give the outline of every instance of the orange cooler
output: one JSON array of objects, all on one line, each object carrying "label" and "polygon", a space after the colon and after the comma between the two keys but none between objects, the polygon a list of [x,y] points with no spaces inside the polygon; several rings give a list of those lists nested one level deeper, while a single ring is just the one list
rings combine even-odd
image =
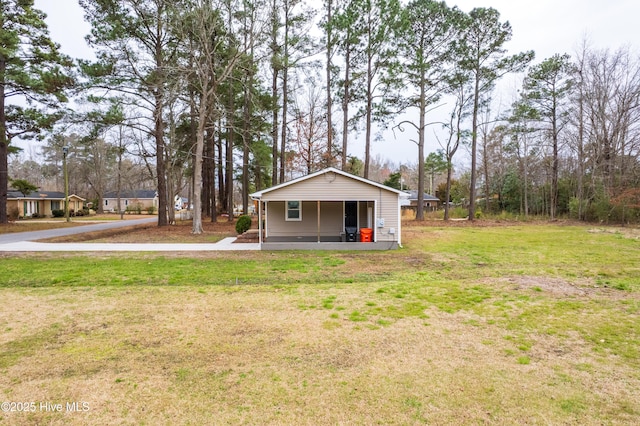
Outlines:
[{"label": "orange cooler", "polygon": [[372,242],[373,229],[369,228],[361,228],[360,231],[360,241],[363,242]]}]

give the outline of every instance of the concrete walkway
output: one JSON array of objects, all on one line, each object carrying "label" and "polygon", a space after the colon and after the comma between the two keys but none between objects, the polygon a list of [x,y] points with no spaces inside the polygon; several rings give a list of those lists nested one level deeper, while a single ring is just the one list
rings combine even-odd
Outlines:
[{"label": "concrete walkway", "polygon": [[157,218],[108,222],[97,224],[86,225],[69,228],[63,228],[39,231],[5,234],[0,234],[0,252],[117,252],[122,251],[145,252],[171,252],[194,251],[244,251],[261,250],[258,243],[242,243],[234,244],[235,237],[226,238],[217,243],[201,244],[184,244],[142,243],[143,244],[129,243],[42,243],[35,241],[43,239],[118,228],[156,222]]}]

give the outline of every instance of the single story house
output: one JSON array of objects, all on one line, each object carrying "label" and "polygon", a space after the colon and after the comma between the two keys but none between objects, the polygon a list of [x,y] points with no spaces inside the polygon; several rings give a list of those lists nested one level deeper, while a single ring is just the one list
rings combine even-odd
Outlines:
[{"label": "single story house", "polygon": [[[442,201],[438,198],[426,193],[424,193],[423,207],[425,210],[432,211],[437,210],[440,202]],[[418,204],[418,191],[405,191],[409,196],[402,201],[402,207],[405,208],[416,209]]]},{"label": "single story house", "polygon": [[[7,194],[7,211],[10,217],[14,216],[17,211],[17,217],[31,217],[35,214],[41,217],[51,217],[53,210],[64,210],[65,193],[53,191],[36,191],[26,195],[19,191],[13,190],[9,190]],[[85,199],[74,194],[69,195],[69,208],[70,212],[75,212],[84,209],[84,205]]]},{"label": "single story house", "polygon": [[251,198],[256,202],[259,219],[259,242],[263,250],[296,249],[339,249],[380,250],[396,248],[401,245],[401,223],[400,202],[403,192],[334,168],[327,168],[300,178],[251,194]]},{"label": "single story house", "polygon": [[[157,212],[158,206],[158,195],[156,190],[122,190],[120,193],[120,208],[126,211],[145,211],[152,206]],[[104,194],[102,203],[105,211],[118,212],[118,195],[117,191],[109,191]]]}]

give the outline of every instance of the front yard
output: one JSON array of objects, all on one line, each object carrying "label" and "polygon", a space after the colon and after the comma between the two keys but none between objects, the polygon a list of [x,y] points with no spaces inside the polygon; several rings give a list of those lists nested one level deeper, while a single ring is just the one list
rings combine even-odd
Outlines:
[{"label": "front yard", "polygon": [[[0,327],[0,401],[36,401],[36,411],[2,413],[1,424],[276,424],[636,424],[640,422],[640,243],[634,229],[552,225],[442,227],[417,225],[404,227],[405,249],[389,252],[255,252],[148,254],[39,254],[2,256]],[[67,411],[67,402],[80,401],[87,410]],[[40,403],[64,404],[63,412],[47,410]]]}]

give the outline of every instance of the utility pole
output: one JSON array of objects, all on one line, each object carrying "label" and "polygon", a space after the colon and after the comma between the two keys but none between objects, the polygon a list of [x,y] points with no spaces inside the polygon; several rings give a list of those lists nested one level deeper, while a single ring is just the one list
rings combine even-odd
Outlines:
[{"label": "utility pole", "polygon": [[67,156],[69,148],[67,145],[62,148],[63,152],[63,168],[64,180],[65,202],[65,218],[66,222],[70,222],[69,209],[68,177],[67,164]]}]

